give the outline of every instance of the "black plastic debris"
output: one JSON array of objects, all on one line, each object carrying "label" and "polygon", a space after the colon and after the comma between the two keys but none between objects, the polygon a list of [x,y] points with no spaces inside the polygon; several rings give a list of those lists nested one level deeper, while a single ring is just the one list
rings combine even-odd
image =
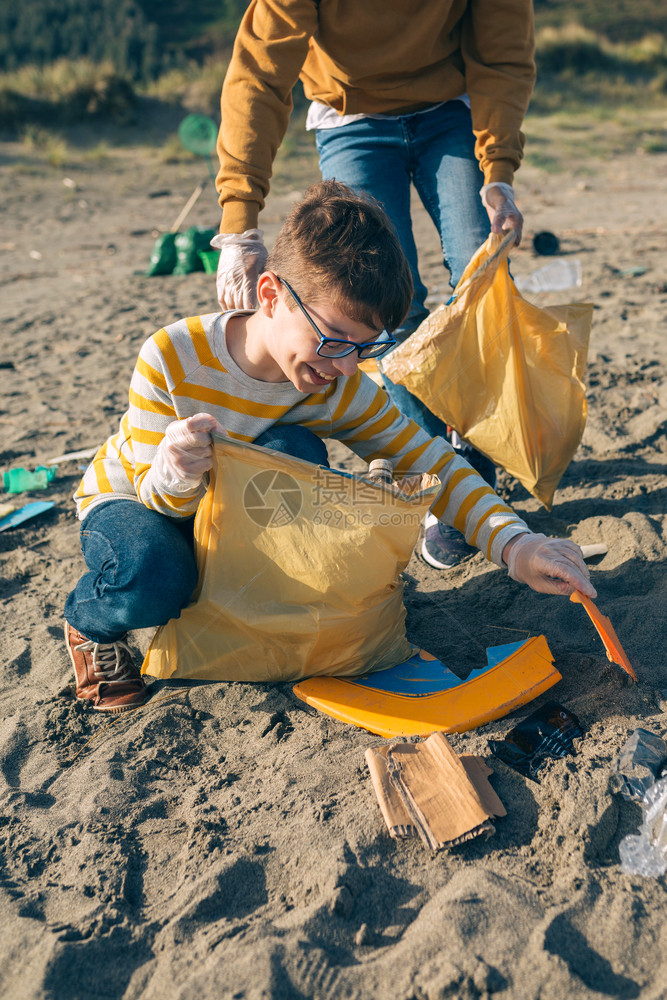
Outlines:
[{"label": "black plastic debris", "polygon": [[584,734],[578,718],[558,703],[550,702],[534,712],[511,730],[502,741],[489,740],[489,746],[492,753],[505,763],[525,776],[537,782],[537,773],[548,758],[559,758],[573,752],[573,741]]},{"label": "black plastic debris", "polygon": [[553,256],[559,253],[560,249],[560,242],[557,236],[553,233],[549,231],[542,231],[535,234],[532,241],[535,252],[543,256]]}]

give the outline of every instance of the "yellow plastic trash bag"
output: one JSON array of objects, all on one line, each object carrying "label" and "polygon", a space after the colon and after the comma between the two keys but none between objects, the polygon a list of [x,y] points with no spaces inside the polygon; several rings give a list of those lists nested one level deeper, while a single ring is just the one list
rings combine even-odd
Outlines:
[{"label": "yellow plastic trash bag", "polygon": [[430,475],[410,477],[397,484],[401,493],[340,471],[331,470],[256,446],[218,439],[215,446],[216,464],[195,521],[195,540],[200,579],[192,605],[157,631],[141,670],[153,676],[235,681],[283,681],[314,675],[351,676],[396,665],[412,654],[405,634],[405,613],[399,576],[412,554],[422,519],[441,487],[438,478]]},{"label": "yellow plastic trash bag", "polygon": [[408,339],[379,363],[389,379],[403,385],[432,411],[481,452],[519,481],[549,509],[557,484],[580,443],[588,413],[583,381],[594,306],[580,303],[541,309],[522,298],[510,276],[507,260],[514,236],[491,235],[471,260],[455,290],[453,301],[436,309]]}]

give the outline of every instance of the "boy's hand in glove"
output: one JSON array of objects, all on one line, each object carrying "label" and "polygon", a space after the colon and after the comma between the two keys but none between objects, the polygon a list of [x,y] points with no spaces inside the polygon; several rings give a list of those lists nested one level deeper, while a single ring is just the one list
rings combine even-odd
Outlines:
[{"label": "boy's hand in glove", "polygon": [[257,280],[265,268],[268,252],[262,241],[263,232],[258,229],[250,229],[241,234],[219,234],[211,240],[211,246],[220,250],[216,281],[217,297],[222,310],[235,309],[254,310],[257,306],[256,292]]},{"label": "boy's hand in glove", "polygon": [[570,595],[575,589],[590,598],[594,598],[598,595],[590,581],[588,569],[585,564],[580,548],[574,543],[568,540],[547,538],[544,534],[526,533],[509,540],[503,551],[503,559],[507,565],[509,576],[516,581],[525,583],[537,592]]},{"label": "boy's hand in glove", "polygon": [[212,415],[203,412],[181,420],[174,421],[168,425],[163,439],[159,444],[153,466],[154,473],[170,489],[179,488],[190,491],[198,487],[204,474],[213,466],[214,458],[212,432],[224,433],[224,429]]}]

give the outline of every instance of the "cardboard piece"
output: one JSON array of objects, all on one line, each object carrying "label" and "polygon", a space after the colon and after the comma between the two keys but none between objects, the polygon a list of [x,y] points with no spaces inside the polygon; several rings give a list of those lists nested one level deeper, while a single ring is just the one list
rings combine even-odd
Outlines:
[{"label": "cardboard piece", "polygon": [[493,772],[480,757],[467,755],[459,758],[454,752],[443,733],[437,731],[421,744],[404,743],[368,749],[365,754],[373,785],[385,822],[392,837],[403,838],[418,835],[424,844],[433,851],[459,844],[484,833],[488,836],[495,831],[491,818],[506,815],[506,810],[487,780]]},{"label": "cardboard piece", "polygon": [[386,757],[391,747],[387,746],[368,748],[365,754],[366,761],[371,775],[372,782],[384,820],[391,836],[396,839],[417,836],[417,828],[413,823],[400,795],[390,780]]}]

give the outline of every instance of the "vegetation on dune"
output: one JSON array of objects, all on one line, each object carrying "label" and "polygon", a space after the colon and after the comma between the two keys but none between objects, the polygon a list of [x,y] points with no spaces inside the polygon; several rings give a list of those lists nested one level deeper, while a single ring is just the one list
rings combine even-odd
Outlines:
[{"label": "vegetation on dune", "polygon": [[[218,117],[220,89],[236,27],[249,0],[201,0],[195,7],[187,0],[5,0],[0,7],[0,127],[20,129],[31,123],[56,127],[96,115],[123,122],[131,121],[136,100],[146,98]],[[538,81],[530,113],[544,114],[560,111],[612,109],[636,103],[639,91],[654,105],[667,98],[667,49],[664,0],[583,0],[536,0]],[[297,108],[304,103],[299,87],[295,94]]]},{"label": "vegetation on dune", "polygon": [[663,0],[615,0],[611,3],[607,0],[534,0],[537,28],[561,28],[565,25],[577,24],[613,42],[635,42],[649,35],[665,35],[667,31],[667,9]]},{"label": "vegetation on dune", "polygon": [[46,124],[68,124],[92,116],[103,116],[122,121],[129,119],[136,100],[134,88],[127,78],[119,74],[109,62],[96,63],[89,59],[72,60],[62,59],[42,67],[27,65],[13,73],[0,75],[0,124],[9,127],[23,126],[29,123]]},{"label": "vegetation on dune", "polygon": [[[0,7],[0,72],[10,72],[28,63],[41,66],[62,58],[111,62],[117,72],[130,77],[134,81],[151,79],[175,67],[183,68],[191,61],[200,64],[208,57],[229,53],[238,24],[249,0],[199,0],[196,5],[187,0],[4,0]],[[650,35],[665,36],[667,32],[667,10],[663,0],[596,0],[534,0],[538,29],[577,25],[612,43],[636,42]]]},{"label": "vegetation on dune", "polygon": [[209,56],[200,64],[192,62],[183,67],[170,70],[140,88],[142,94],[170,103],[176,103],[190,111],[204,113],[214,117],[219,117],[220,94],[227,65],[227,60]]},{"label": "vegetation on dune", "polygon": [[545,75],[567,71],[582,73],[594,71],[605,73],[623,73],[630,78],[634,75],[645,76],[667,68],[667,40],[661,35],[653,34],[629,43],[613,43],[578,24],[569,24],[561,28],[542,28],[537,35],[537,57],[540,74]]},{"label": "vegetation on dune", "polygon": [[655,100],[667,95],[667,41],[664,36],[653,34],[636,41],[614,43],[577,24],[569,24],[559,28],[544,27],[537,34],[537,57],[538,79],[531,107],[536,111],[572,110],[593,106],[611,107],[636,102],[639,89],[648,94]]},{"label": "vegetation on dune", "polygon": [[94,62],[110,62],[117,72],[135,81],[151,79],[176,66],[185,67],[190,60],[199,63],[209,55],[230,49],[238,23],[247,4],[247,0],[200,0],[195,6],[188,0],[4,0],[0,7],[0,71],[10,72],[30,63],[41,66],[63,58],[73,60],[88,59]]},{"label": "vegetation on dune", "polygon": [[161,57],[157,25],[146,18],[135,0],[5,0],[0,7],[0,70],[10,72],[30,64],[42,67],[63,59],[74,61],[85,59],[95,63],[110,63],[119,74],[135,79],[153,75],[160,70]]}]

